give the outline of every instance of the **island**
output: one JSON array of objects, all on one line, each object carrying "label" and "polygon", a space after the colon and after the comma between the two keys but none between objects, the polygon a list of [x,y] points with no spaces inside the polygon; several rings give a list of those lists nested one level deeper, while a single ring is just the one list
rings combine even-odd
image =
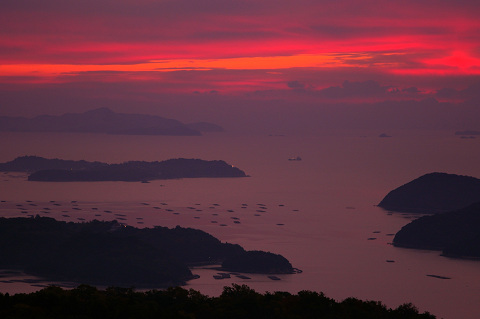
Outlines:
[{"label": "island", "polygon": [[442,251],[442,255],[450,257],[480,259],[480,201],[465,208],[450,212],[431,215],[421,217],[411,222],[402,228],[395,236],[393,241],[393,245],[399,247],[434,250]]},{"label": "island", "polygon": [[435,172],[424,175],[393,190],[386,195],[378,205],[378,206],[388,210],[413,213],[433,213],[446,212],[462,208],[474,203],[480,201],[480,179],[468,176]]},{"label": "island", "polygon": [[245,172],[220,160],[209,161],[197,159],[186,159],[182,158],[151,162],[141,161],[133,161],[117,164],[110,164],[99,162],[78,161],[57,159],[48,159],[36,156],[21,156],[9,162],[0,163],[0,171],[13,171],[26,172],[30,173],[27,180],[32,181],[67,182],[68,181],[147,181],[161,179],[193,178],[208,177],[246,177]]},{"label": "island", "polygon": [[[58,221],[52,218],[35,216],[31,218],[0,218],[0,268],[21,270],[28,274],[39,276],[51,280],[65,281],[108,286],[163,287],[181,285],[194,277],[188,266],[203,264],[218,264],[228,260],[235,261],[238,256],[249,255],[241,246],[222,242],[209,234],[200,230],[178,227],[171,229],[159,226],[139,229],[112,221],[95,221],[80,223]],[[247,259],[239,265],[230,264],[232,269],[240,272],[244,271],[260,273],[294,273],[290,262],[284,263],[284,257],[268,252],[261,252],[262,257],[254,259]]]},{"label": "island", "polygon": [[176,120],[153,115],[124,113],[117,113],[105,107],[103,107],[80,113],[69,113],[58,116],[46,115],[42,115],[32,118],[0,116],[0,131],[27,132],[80,132],[134,135],[162,135],[195,136],[202,135],[201,132],[218,131],[224,129],[217,125],[207,122],[193,123],[188,125]]}]

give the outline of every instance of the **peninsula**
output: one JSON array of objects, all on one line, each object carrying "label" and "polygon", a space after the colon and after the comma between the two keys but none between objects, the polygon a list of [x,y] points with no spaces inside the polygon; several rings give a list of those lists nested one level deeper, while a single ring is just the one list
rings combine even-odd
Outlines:
[{"label": "peninsula", "polygon": [[28,180],[33,181],[68,182],[69,181],[146,181],[160,179],[193,178],[206,177],[246,177],[245,172],[220,160],[209,161],[197,159],[187,159],[181,158],[162,161],[147,162],[143,161],[133,161],[117,164],[110,164],[99,162],[77,161],[57,159],[48,159],[36,156],[23,156],[6,163],[0,163],[0,171],[18,171],[30,173]]},{"label": "peninsula", "polygon": [[420,218],[413,221],[402,228],[395,236],[393,242],[394,246],[400,247],[421,249],[440,250],[444,256],[460,258],[480,258],[480,201],[465,208],[450,212],[426,216]]},{"label": "peninsula", "polygon": [[186,124],[174,119],[170,119],[153,115],[126,113],[117,113],[107,108],[103,107],[80,113],[69,113],[58,116],[46,115],[42,115],[32,118],[0,116],[0,131],[27,132],[79,132],[115,134],[134,135],[169,135],[190,136],[201,135],[201,131],[223,131],[222,127],[211,123],[205,122]]},{"label": "peninsula", "polygon": [[387,210],[415,213],[433,213],[446,212],[459,209],[467,206],[473,203],[480,201],[480,179],[468,176],[459,175],[436,172],[424,175],[395,189],[388,193],[378,205]]},{"label": "peninsula", "polygon": [[[241,246],[227,243],[222,243],[216,238],[200,230],[178,227],[171,229],[159,226],[140,229],[121,224],[116,221],[105,222],[96,220],[86,223],[63,222],[50,218],[36,216],[32,218],[0,218],[0,268],[21,270],[27,273],[43,277],[49,280],[70,281],[81,283],[112,286],[161,287],[180,285],[195,277],[188,267],[195,264],[219,264],[223,261],[236,260],[236,256],[248,254]],[[279,256],[268,252],[263,252],[261,257],[248,260],[238,266],[232,265],[235,270],[262,273],[294,273],[291,264],[283,258],[279,263]]]}]

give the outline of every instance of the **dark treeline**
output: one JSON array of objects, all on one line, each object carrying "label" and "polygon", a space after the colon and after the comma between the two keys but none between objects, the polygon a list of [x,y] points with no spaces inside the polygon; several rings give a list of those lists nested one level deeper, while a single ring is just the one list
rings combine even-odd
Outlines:
[{"label": "dark treeline", "polygon": [[117,288],[113,287],[102,290],[84,284],[71,291],[52,286],[30,294],[0,294],[0,318],[36,318],[40,319],[73,318],[97,318],[101,319],[116,318],[188,318],[205,319],[226,318],[230,319],[243,318],[307,319],[311,318],[340,319],[356,318],[361,319],[432,319],[437,318],[427,312],[421,313],[411,304],[404,304],[393,310],[376,301],[362,301],[355,298],[348,298],[341,302],[328,298],[322,293],[302,291],[297,294],[282,292],[260,294],[246,286],[234,285],[230,287],[225,287],[223,293],[218,297],[208,297],[195,290],[188,290],[178,287],[161,291],[157,290],[138,292],[128,288]]}]

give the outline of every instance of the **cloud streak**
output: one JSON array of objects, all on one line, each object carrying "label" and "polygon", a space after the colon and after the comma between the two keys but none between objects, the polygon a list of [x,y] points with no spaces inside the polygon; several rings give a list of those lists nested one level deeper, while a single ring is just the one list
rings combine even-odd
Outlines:
[{"label": "cloud streak", "polygon": [[[241,108],[258,103],[295,105],[299,102],[312,108],[324,103],[379,103],[383,101],[422,101],[429,98],[456,103],[475,99],[474,89],[480,82],[480,21],[477,16],[480,9],[479,1],[407,0],[400,2],[364,0],[300,0],[296,1],[278,0],[255,1],[251,0],[164,0],[92,0],[76,1],[54,0],[3,0],[0,4],[0,81],[1,103],[12,110],[15,96],[23,101],[32,92],[50,102],[48,95],[38,93],[43,90],[54,96],[62,96],[50,104],[82,97],[82,101],[126,101],[149,108],[153,105],[166,109],[174,103],[227,103]],[[21,111],[30,105],[26,101],[15,106]],[[66,106],[52,105],[52,111]],[[40,103],[38,98],[29,103]],[[47,109],[49,103],[41,103]]]},{"label": "cloud streak", "polygon": [[[22,0],[16,1],[6,0],[1,3],[0,19],[3,47],[37,53],[37,61],[52,62],[55,52],[63,52],[67,58],[87,59],[87,55],[77,54],[89,52],[103,63],[109,63],[108,56],[103,56],[99,52],[123,51],[123,56],[134,56],[138,59],[185,58],[213,58],[267,56],[278,56],[286,54],[317,54],[322,53],[376,51],[381,47],[394,49],[409,48],[428,50],[445,48],[444,44],[453,40],[460,46],[470,47],[480,24],[473,10],[480,9],[480,5],[471,2],[463,6],[443,2],[422,1],[422,4],[408,0],[401,3],[369,1],[290,1],[241,1],[237,0],[227,1],[212,0],[138,1],[120,0],[82,1],[68,2],[56,0],[35,1]],[[18,56],[3,54],[4,60],[15,59],[27,59],[27,54]],[[148,52],[142,55],[134,52],[137,48]],[[36,60],[31,54],[29,59]],[[233,45],[235,50],[229,49]]]}]

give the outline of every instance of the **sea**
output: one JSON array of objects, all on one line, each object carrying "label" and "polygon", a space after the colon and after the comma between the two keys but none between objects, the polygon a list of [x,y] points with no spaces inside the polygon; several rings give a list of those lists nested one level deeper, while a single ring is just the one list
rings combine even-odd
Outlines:
[{"label": "sea", "polygon": [[[478,318],[480,299],[480,261],[445,258],[435,251],[398,248],[391,245],[395,233],[420,215],[390,212],[376,206],[389,191],[426,173],[443,172],[480,177],[480,138],[461,138],[450,131],[388,131],[385,138],[379,136],[381,132],[370,130],[322,131],[315,135],[264,135],[221,133],[212,133],[201,136],[133,136],[79,133],[38,133],[0,132],[0,162],[10,161],[19,156],[34,155],[43,157],[116,163],[134,160],[159,161],[174,158],[198,158],[206,160],[222,160],[245,171],[249,178],[208,178],[157,180],[149,182],[28,182],[26,173],[0,173],[0,216],[15,217],[47,216],[65,221],[114,220],[136,227],[177,226],[197,228],[207,232],[224,242],[239,244],[248,250],[262,250],[283,255],[302,273],[279,275],[273,280],[266,275],[245,274],[223,279],[213,279],[218,271],[206,266],[198,266],[191,270],[201,278],[190,281],[184,286],[212,296],[220,295],[226,285],[245,284],[259,292],[285,291],[295,293],[304,290],[322,292],[329,297],[339,301],[349,297],[380,301],[388,307],[396,307],[405,303],[413,303],[421,312],[428,311],[440,318]],[[56,283],[8,270],[0,270],[0,292],[18,293],[36,291],[49,284],[74,287],[76,283]]]}]

